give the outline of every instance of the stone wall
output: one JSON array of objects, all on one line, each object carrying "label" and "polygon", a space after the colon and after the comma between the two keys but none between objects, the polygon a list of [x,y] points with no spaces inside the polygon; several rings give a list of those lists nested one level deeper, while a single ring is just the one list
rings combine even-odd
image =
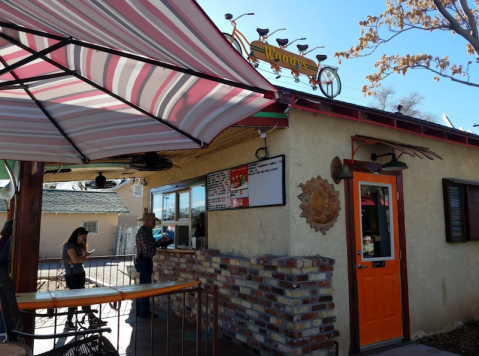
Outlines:
[{"label": "stone wall", "polygon": [[[202,287],[211,290],[215,284],[219,287],[219,329],[223,337],[261,355],[308,355],[323,356],[335,354],[334,337],[339,336],[339,332],[333,328],[335,322],[332,281],[335,260],[320,256],[296,257],[276,257],[270,255],[247,259],[221,255],[216,250],[200,250],[192,254],[159,250],[154,259],[154,281],[183,280],[199,279],[202,283]],[[196,313],[196,303],[191,299],[187,301],[186,317],[194,320]],[[181,314],[182,302],[179,296],[172,300],[171,307],[176,314]]]}]

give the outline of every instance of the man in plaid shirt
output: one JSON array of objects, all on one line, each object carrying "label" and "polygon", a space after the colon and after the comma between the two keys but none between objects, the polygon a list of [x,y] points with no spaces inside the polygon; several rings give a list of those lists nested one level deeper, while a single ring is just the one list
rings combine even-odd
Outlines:
[{"label": "man in plaid shirt", "polygon": [[[140,276],[140,284],[145,284],[153,282],[151,277],[153,270],[153,263],[152,258],[156,253],[156,249],[160,246],[160,242],[155,240],[152,233],[152,230],[155,226],[157,221],[161,221],[152,213],[147,213],[146,208],[142,218],[138,219],[138,221],[143,221],[143,226],[140,227],[136,235],[136,245],[137,255],[135,261],[135,268]],[[143,318],[151,318],[150,304],[149,297],[137,299],[136,314]],[[158,314],[153,314],[154,319],[158,317]]]}]

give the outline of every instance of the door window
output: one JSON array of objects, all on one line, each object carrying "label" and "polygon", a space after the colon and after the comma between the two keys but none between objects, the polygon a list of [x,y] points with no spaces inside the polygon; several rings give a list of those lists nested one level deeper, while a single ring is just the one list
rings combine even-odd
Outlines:
[{"label": "door window", "polygon": [[392,213],[391,208],[391,189],[390,185],[375,184],[360,182],[361,202],[361,248],[363,260],[383,260],[394,259],[394,251],[392,223],[390,217]]}]

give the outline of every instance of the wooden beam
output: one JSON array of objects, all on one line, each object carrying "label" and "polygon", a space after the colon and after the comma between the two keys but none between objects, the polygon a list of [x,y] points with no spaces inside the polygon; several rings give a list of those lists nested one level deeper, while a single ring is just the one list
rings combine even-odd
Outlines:
[{"label": "wooden beam", "polygon": [[289,127],[289,122],[287,118],[261,117],[249,117],[234,124],[233,127],[269,127],[284,128]]},{"label": "wooden beam", "polygon": [[[25,162],[21,162],[20,167],[20,173],[18,185],[19,190],[18,194],[16,214],[14,225],[14,233],[12,247],[12,276],[15,286],[16,292],[35,292],[37,285],[37,276],[39,255],[40,235],[40,224],[42,212],[42,192],[44,163]],[[34,333],[34,318],[24,318],[24,331],[28,333]],[[27,339],[26,342],[32,347],[32,340]]]}]

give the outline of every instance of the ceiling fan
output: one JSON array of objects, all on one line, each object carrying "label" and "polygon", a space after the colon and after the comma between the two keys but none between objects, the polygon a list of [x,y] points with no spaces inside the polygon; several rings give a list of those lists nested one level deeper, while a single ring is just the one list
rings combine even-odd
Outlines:
[{"label": "ceiling fan", "polygon": [[106,189],[115,187],[117,184],[116,182],[111,180],[107,180],[105,176],[102,175],[102,172],[98,172],[99,174],[95,179],[94,181],[90,181],[85,184],[85,188],[90,189]]},{"label": "ceiling fan", "polygon": [[129,167],[136,170],[141,171],[163,171],[173,168],[173,163],[168,159],[160,156],[155,152],[147,152],[142,155],[132,158],[129,162]]}]

